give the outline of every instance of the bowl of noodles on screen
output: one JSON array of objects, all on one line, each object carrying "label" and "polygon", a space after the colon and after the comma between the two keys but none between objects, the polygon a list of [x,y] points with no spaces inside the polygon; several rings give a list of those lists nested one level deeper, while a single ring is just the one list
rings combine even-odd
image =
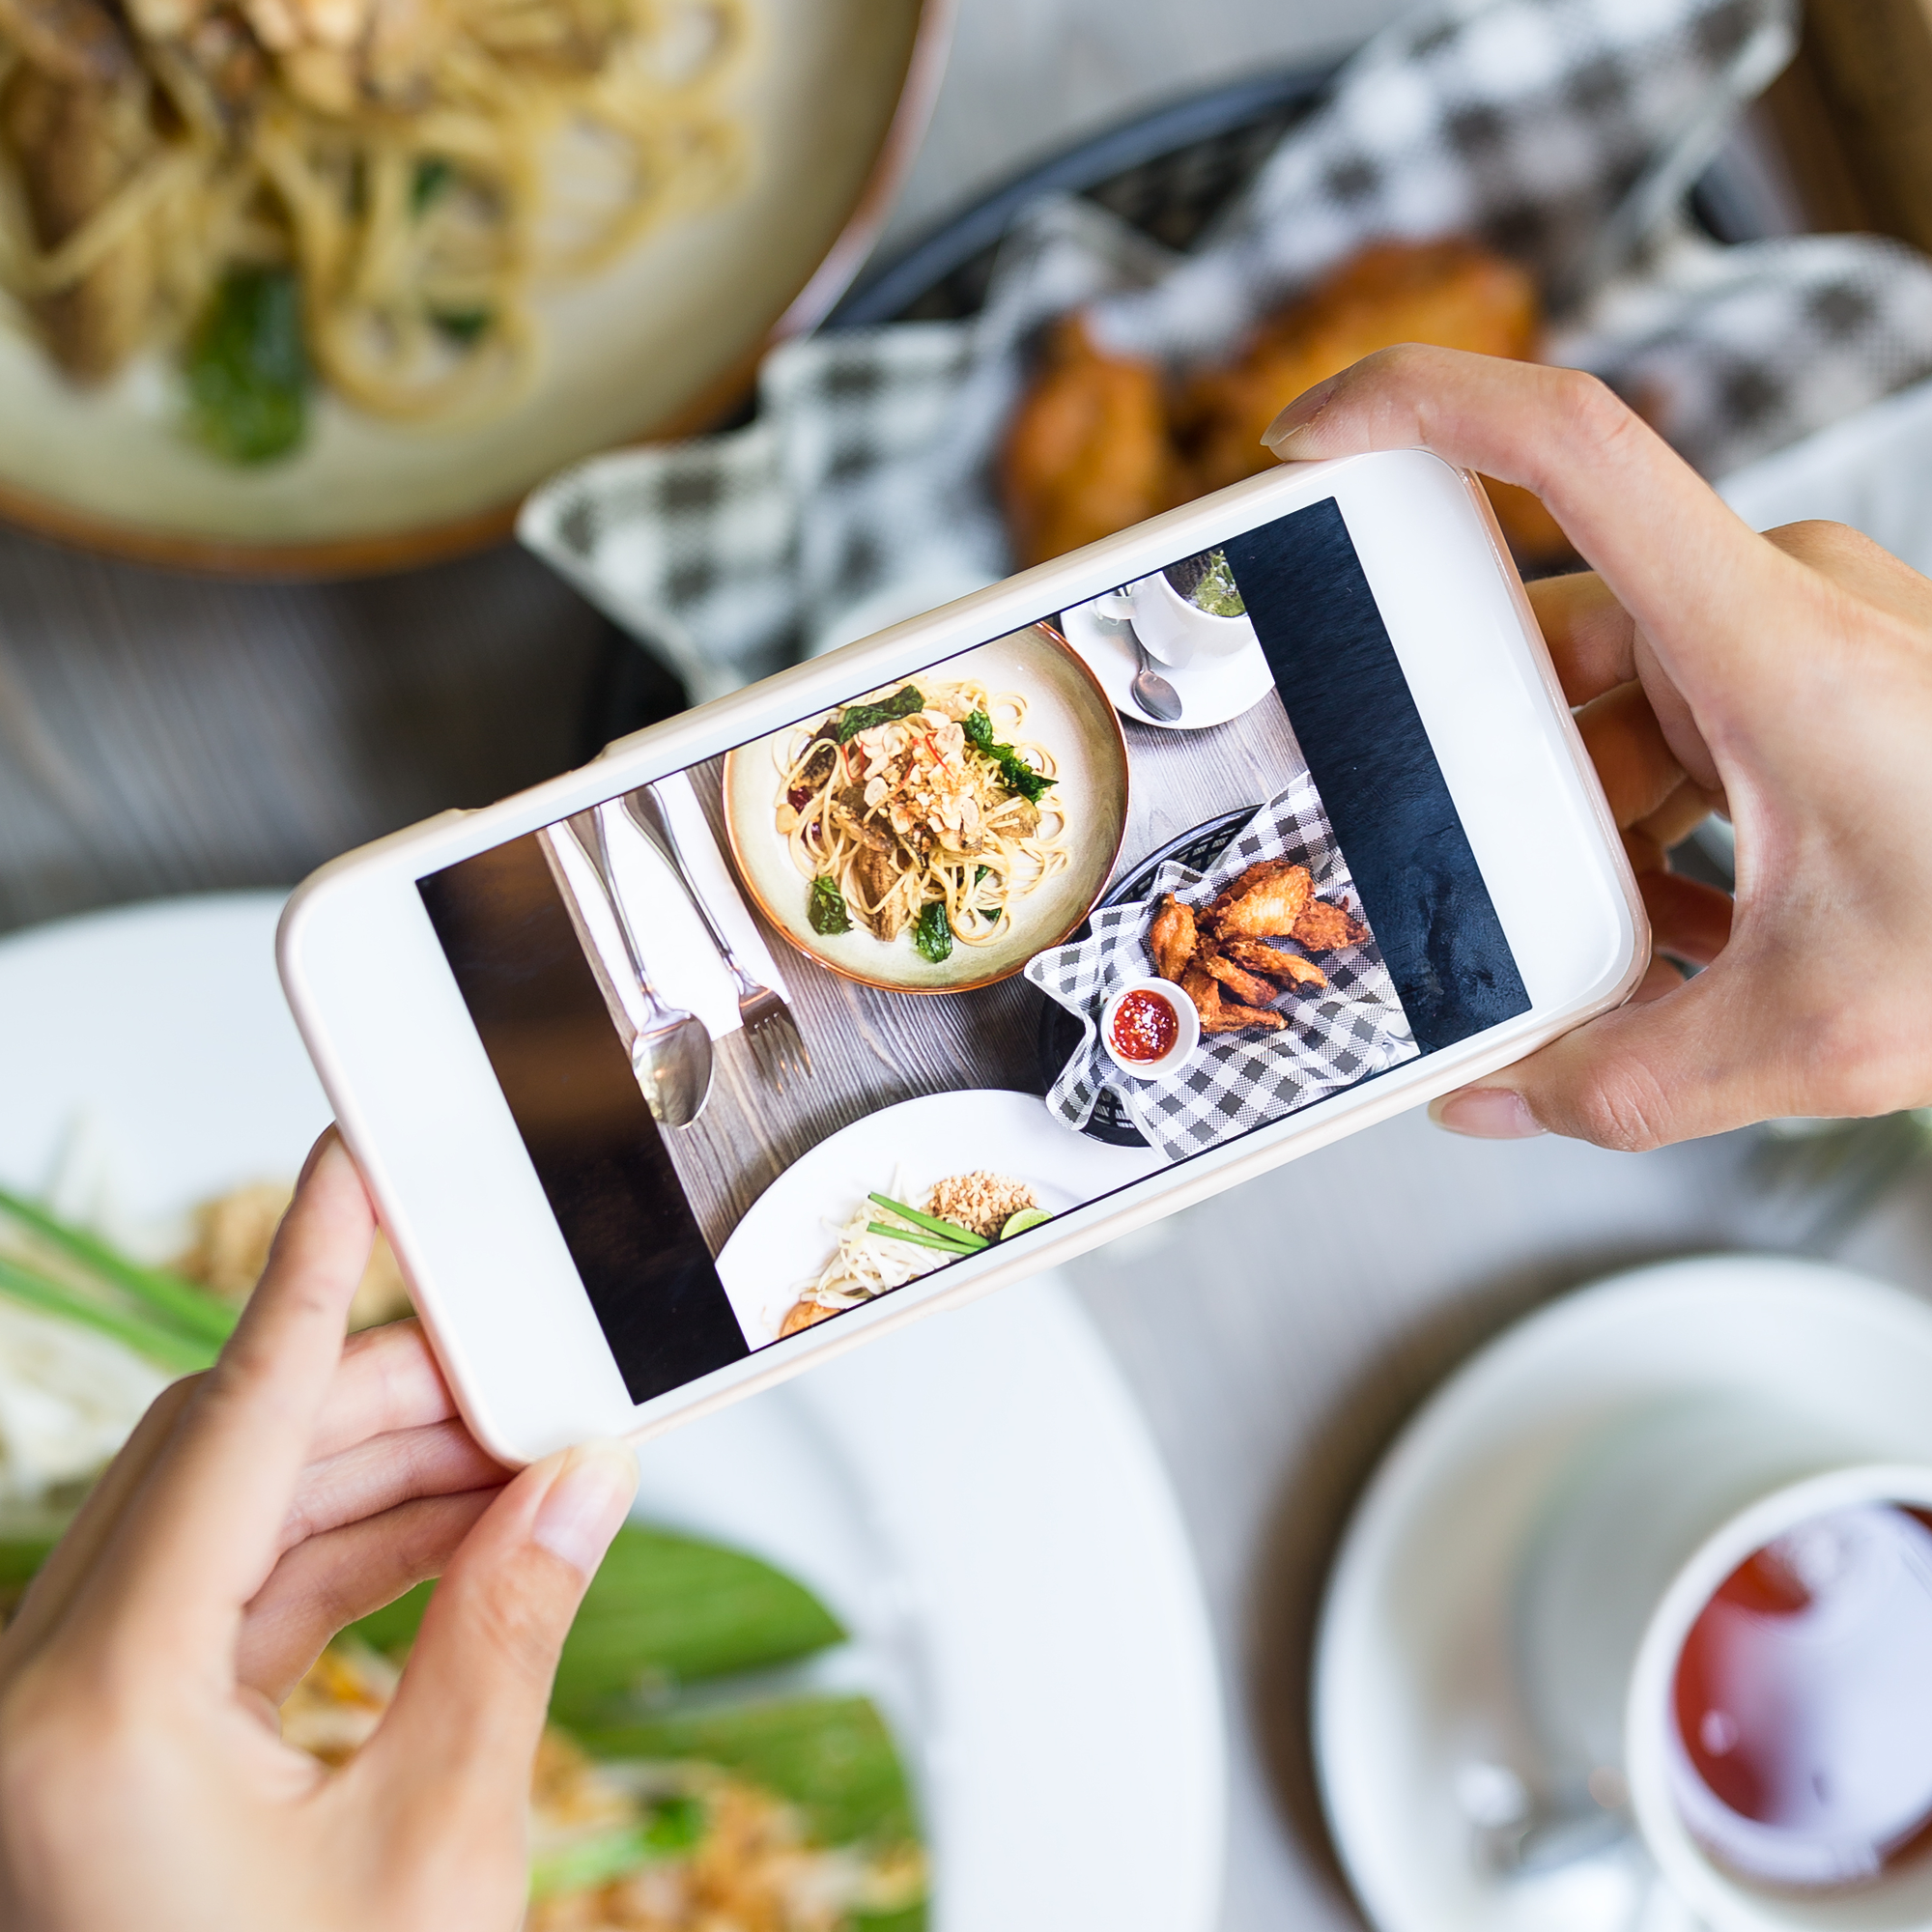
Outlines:
[{"label": "bowl of noodles on screen", "polygon": [[838,295],[838,266],[862,254],[915,147],[945,37],[939,0],[0,0],[0,514],[99,549],[210,567],[350,568],[418,561],[505,534],[517,498],[552,469],[614,441],[700,428],[743,389],[763,346],[814,321]]},{"label": "bowl of noodles on screen", "polygon": [[1034,625],[804,719],[726,754],[722,775],[725,824],[738,872],[763,916],[799,951],[844,979],[899,991],[954,994],[1005,979],[1076,929],[1101,895],[1117,859],[1128,813],[1128,755],[1116,713],[1091,672],[1047,625]]}]

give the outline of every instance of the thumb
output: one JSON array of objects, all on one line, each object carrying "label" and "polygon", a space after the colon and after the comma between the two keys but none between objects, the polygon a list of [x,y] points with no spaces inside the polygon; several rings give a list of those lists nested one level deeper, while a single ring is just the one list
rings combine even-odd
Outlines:
[{"label": "thumb", "polygon": [[1731,975],[1721,961],[1687,982],[1661,962],[1631,1004],[1581,1026],[1510,1067],[1431,1103],[1430,1116],[1438,1125],[1475,1138],[1513,1139],[1551,1132],[1618,1151],[1637,1151],[1729,1129],[1783,1111],[1781,1062],[1764,1053],[1763,1026],[1737,1022]]},{"label": "thumb", "polygon": [[458,1548],[434,1594],[394,1701],[376,1736],[355,1762],[383,1784],[429,1803],[439,1836],[454,1839],[488,1817],[514,1825],[518,1851],[531,1762],[540,1736],[558,1656],[586,1587],[630,1508],[639,1476],[635,1451],[619,1442],[598,1441],[563,1451],[524,1470],[486,1511]]}]

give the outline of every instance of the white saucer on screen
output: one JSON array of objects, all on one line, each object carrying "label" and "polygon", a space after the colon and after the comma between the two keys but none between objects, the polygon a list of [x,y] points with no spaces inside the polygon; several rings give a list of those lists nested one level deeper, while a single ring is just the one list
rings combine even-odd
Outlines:
[{"label": "white saucer on screen", "polygon": [[1484,1857],[1478,1823],[1488,1783],[1536,1782],[1542,1760],[1516,1690],[1509,1651],[1513,1594],[1525,1547],[1576,1447],[1619,1415],[1687,1392],[1756,1395],[1835,1425],[1880,1461],[1932,1458],[1932,1306],[1840,1269],[1768,1257],[1733,1256],[1671,1263],[1613,1278],[1523,1320],[1459,1370],[1406,1428],[1359,1503],[1329,1580],[1315,1660],[1315,1757],[1330,1828],[1356,1895],[1378,1932],[1691,1932],[1698,1922],[1663,1886],[1643,1848],[1609,1820],[1594,1854],[1507,1872]]},{"label": "white saucer on screen", "polygon": [[[933,1866],[932,1932],[1051,1932],[1093,1923],[1116,1932],[1210,1932],[1218,1918],[1226,1821],[1226,1744],[1213,1641],[1185,1532],[1151,1438],[1111,1358],[1068,1290],[1047,1275],[911,1326],[645,1445],[639,1516],[762,1553],[818,1589],[854,1639],[812,1664],[816,1688],[865,1690],[888,1712],[912,1772]],[[330,1112],[283,1001],[272,959],[280,894],[249,893],[166,900],[62,923],[0,941],[0,1184],[38,1194],[57,1171],[99,1179],[130,1225],[164,1226],[196,1201],[254,1179],[292,1178]],[[1011,1150],[1034,1165],[1059,1160],[1047,1192],[1093,1190],[1135,1158],[1067,1134],[1032,1095],[966,1095],[956,1130],[1014,1132],[1019,1101],[1038,1117],[1038,1140]]]},{"label": "white saucer on screen", "polygon": [[1067,643],[1090,667],[1110,701],[1125,719],[1161,729],[1183,730],[1208,728],[1242,715],[1276,688],[1259,642],[1226,658],[1198,657],[1180,668],[1156,663],[1153,669],[1171,684],[1184,706],[1180,720],[1170,723],[1150,717],[1134,702],[1128,688],[1140,666],[1127,619],[1102,616],[1091,603],[1064,612],[1061,621]]}]

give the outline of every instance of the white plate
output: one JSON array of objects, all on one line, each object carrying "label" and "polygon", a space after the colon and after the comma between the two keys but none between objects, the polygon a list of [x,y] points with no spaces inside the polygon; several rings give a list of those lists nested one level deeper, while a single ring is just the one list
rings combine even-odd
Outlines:
[{"label": "white plate", "polygon": [[[306,446],[287,460],[254,467],[226,464],[201,451],[180,432],[179,378],[159,355],[144,355],[104,389],[83,390],[60,379],[31,332],[11,312],[0,315],[0,493],[22,497],[22,514],[67,511],[146,535],[250,545],[343,543],[423,529],[502,508],[555,468],[665,422],[749,355],[821,262],[853,213],[895,114],[919,20],[918,0],[755,0],[755,45],[728,97],[745,128],[752,168],[744,190],[699,213],[669,219],[601,274],[546,285],[531,301],[540,341],[535,381],[510,408],[479,421],[431,425],[389,423],[317,392]],[[933,71],[917,75],[904,127],[914,141],[944,34],[933,29]],[[883,206],[863,213],[862,228],[884,215]]]},{"label": "white plate", "polygon": [[[872,1690],[892,1713],[917,1779],[935,1867],[935,1932],[1054,1932],[1091,1924],[1118,1932],[1207,1932],[1217,1915],[1225,1818],[1225,1746],[1214,1659],[1197,1577],[1163,1470],[1117,1373],[1065,1289],[1045,1278],[916,1325],[647,1445],[640,1510],[646,1517],[757,1550],[819,1588],[858,1640],[815,1666],[820,1679]],[[82,1115],[137,1213],[159,1216],[248,1177],[292,1175],[327,1114],[276,985],[270,949],[279,897],[251,895],[174,901],[69,923],[0,943],[0,1181],[43,1186]]]},{"label": "white plate", "polygon": [[1156,1171],[1167,1163],[1154,1150],[1116,1148],[1067,1130],[1036,1095],[1002,1090],[970,1090],[916,1097],[864,1118],[819,1143],[778,1178],[739,1222],[718,1257],[718,1270],[741,1321],[753,1333],[775,1340],[783,1318],[837,1247],[837,1232],[870,1193],[904,1185],[908,1204],[916,1207],[933,1182],[948,1176],[987,1168],[1029,1183],[1047,1211],[1058,1215]]},{"label": "white plate", "polygon": [[1161,729],[1185,730],[1208,728],[1239,717],[1276,688],[1259,641],[1224,659],[1198,659],[1179,668],[1155,663],[1155,671],[1171,683],[1184,705],[1181,720],[1171,724],[1150,717],[1135,704],[1128,690],[1139,665],[1128,620],[1103,618],[1091,603],[1062,613],[1062,627],[1067,642],[1085,661],[1119,712],[1133,722]]},{"label": "white plate", "polygon": [[1932,1457],[1932,1310],[1911,1296],[1833,1268],[1760,1256],[1678,1262],[1615,1278],[1519,1323],[1454,1376],[1402,1434],[1358,1507],[1330,1581],[1315,1665],[1315,1747],[1328,1819],[1357,1896],[1380,1932],[1513,1932],[1561,1925],[1568,1932],[1610,1932],[1692,1924],[1639,1851],[1629,1844],[1538,1877],[1501,1878],[1483,1864],[1452,1786],[1458,1766],[1477,1758],[1503,1763],[1534,1784],[1540,1762],[1510,1669],[1511,1600],[1524,1545],[1576,1446],[1617,1415],[1683,1391],[1750,1392],[1834,1424],[1880,1462]]}]

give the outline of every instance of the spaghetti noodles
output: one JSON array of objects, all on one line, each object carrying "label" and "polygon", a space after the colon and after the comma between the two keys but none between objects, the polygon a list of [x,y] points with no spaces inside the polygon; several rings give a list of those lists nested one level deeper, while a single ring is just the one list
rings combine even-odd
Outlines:
[{"label": "spaghetti noodles", "polygon": [[1010,904],[1070,866],[1065,810],[1051,753],[1022,737],[1029,702],[1019,692],[988,693],[979,682],[921,682],[840,706],[815,724],[803,724],[777,740],[775,820],[801,876],[813,882],[813,908],[834,903],[889,944],[910,929],[921,952],[935,962],[949,954],[952,941],[978,947],[999,940],[1011,926]]},{"label": "spaghetti noodles", "polygon": [[536,354],[531,293],[546,278],[588,275],[608,266],[658,223],[723,198],[746,176],[745,137],[725,97],[752,42],[746,0],[128,0],[124,16],[94,0],[0,0],[0,124],[10,177],[0,197],[0,282],[30,307],[54,356],[76,378],[102,379],[148,343],[194,347],[230,276],[281,272],[298,282],[299,351],[336,392],[380,417],[427,420],[503,404],[527,383]]}]

